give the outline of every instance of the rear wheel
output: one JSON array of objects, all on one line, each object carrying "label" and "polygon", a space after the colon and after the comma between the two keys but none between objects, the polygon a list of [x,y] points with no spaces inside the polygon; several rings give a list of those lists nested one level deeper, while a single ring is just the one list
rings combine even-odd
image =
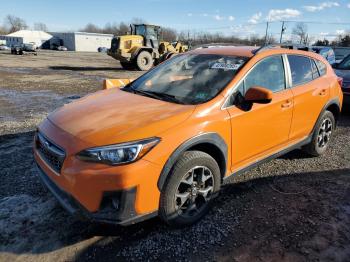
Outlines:
[{"label": "rear wheel", "polygon": [[143,51],[139,53],[136,60],[136,64],[139,70],[144,71],[146,71],[152,68],[154,62],[152,56],[149,52],[145,51]]},{"label": "rear wheel", "polygon": [[131,70],[135,69],[135,64],[131,62],[120,62],[121,65],[123,69],[127,70]]},{"label": "rear wheel", "polygon": [[167,223],[172,226],[178,227],[190,225],[196,222],[204,216],[209,209],[213,199],[219,190],[221,185],[220,169],[216,161],[209,155],[200,151],[189,151],[184,153],[180,159],[176,162],[162,191],[161,196],[159,212],[161,218]]},{"label": "rear wheel", "polygon": [[323,154],[326,150],[328,147],[332,137],[335,126],[335,119],[333,114],[329,111],[325,111],[319,119],[317,123],[312,137],[312,141],[307,145],[303,148],[305,152],[313,156],[319,156]]}]

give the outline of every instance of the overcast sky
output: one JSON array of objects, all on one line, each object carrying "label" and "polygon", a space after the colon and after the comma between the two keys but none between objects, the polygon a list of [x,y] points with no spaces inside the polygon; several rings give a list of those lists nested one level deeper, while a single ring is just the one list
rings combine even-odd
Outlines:
[{"label": "overcast sky", "polygon": [[[316,1],[312,0],[302,1],[298,0],[290,1],[282,1],[266,0],[262,1],[254,0],[235,1],[231,0],[177,0],[173,1],[155,0],[135,0],[131,1],[103,0],[59,0],[55,1],[39,0],[28,2],[28,0],[13,0],[9,1],[2,1],[0,9],[0,21],[4,21],[5,15],[10,14],[22,17],[30,27],[36,22],[44,22],[51,31],[78,30],[89,22],[102,26],[109,22],[129,22],[133,17],[142,18],[150,23],[176,28],[180,30],[222,32],[228,34],[234,34],[244,36],[254,33],[264,35],[267,21],[271,21],[269,32],[278,38],[281,26],[280,20],[299,21],[311,21],[322,22],[322,24],[308,24],[309,34],[316,36],[330,36],[338,34],[350,28],[350,0],[328,1]],[[291,33],[294,23],[287,23],[286,36]]]}]

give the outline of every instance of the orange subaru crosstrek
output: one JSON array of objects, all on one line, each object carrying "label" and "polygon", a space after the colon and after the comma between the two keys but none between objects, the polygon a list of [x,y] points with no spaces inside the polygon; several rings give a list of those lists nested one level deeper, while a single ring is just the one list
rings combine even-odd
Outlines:
[{"label": "orange subaru crosstrek", "polygon": [[296,148],[302,148],[313,156],[322,155],[330,143],[342,105],[343,95],[336,76],[332,68],[324,58],[314,53],[273,47],[218,47],[199,49],[173,57],[121,88],[106,89],[87,96],[54,111],[39,126],[35,136],[34,153],[41,179],[66,209],[75,214],[79,214],[94,221],[126,225],[157,215],[172,226],[189,225],[199,220],[208,210],[224,179],[232,175],[238,175],[262,162],[276,157]]}]

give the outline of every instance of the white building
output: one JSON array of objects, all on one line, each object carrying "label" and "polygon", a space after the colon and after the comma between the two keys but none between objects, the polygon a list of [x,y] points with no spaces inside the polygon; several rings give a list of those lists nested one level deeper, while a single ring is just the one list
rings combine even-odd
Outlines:
[{"label": "white building", "polygon": [[54,36],[50,41],[51,48],[58,46],[65,46],[70,51],[80,51],[93,52],[97,52],[99,47],[103,47],[110,48],[113,35],[111,34],[88,33],[86,32],[69,32],[65,33],[61,32],[50,32]]},{"label": "white building", "polygon": [[38,48],[44,47],[45,43],[49,43],[48,42],[52,37],[53,36],[43,31],[27,30],[19,30],[19,31],[6,35],[4,35],[0,36],[0,40],[5,41],[7,46],[10,46],[8,47],[24,44],[30,43],[34,43]]}]

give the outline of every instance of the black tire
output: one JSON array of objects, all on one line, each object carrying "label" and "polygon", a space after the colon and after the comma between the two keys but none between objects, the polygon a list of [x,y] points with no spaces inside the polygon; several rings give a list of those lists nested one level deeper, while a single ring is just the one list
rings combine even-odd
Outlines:
[{"label": "black tire", "polygon": [[331,140],[332,140],[332,136],[335,128],[335,119],[333,113],[329,111],[325,111],[321,116],[316,124],[314,132],[312,136],[312,141],[302,149],[307,153],[312,156],[319,156],[323,154],[324,154],[328,147]]},{"label": "black tire", "polygon": [[152,68],[154,62],[152,56],[149,52],[145,51],[143,51],[138,54],[136,61],[137,68],[142,71],[146,71]]},{"label": "black tire", "polygon": [[169,59],[175,56],[177,54],[173,52],[170,52],[166,54],[166,56],[165,60]]},{"label": "black tire", "polygon": [[[220,169],[216,161],[209,155],[200,151],[187,151],[177,161],[169,174],[161,193],[160,200],[159,215],[168,225],[175,227],[180,227],[192,225],[204,216],[208,211],[221,186],[221,180]],[[191,180],[190,177],[192,173],[192,186],[189,185]]]},{"label": "black tire", "polygon": [[168,52],[164,54],[163,54],[159,60],[159,63],[161,63],[170,58],[176,55],[177,54],[172,52]]},{"label": "black tire", "polygon": [[120,62],[121,65],[123,69],[128,70],[134,70],[135,68],[135,64],[131,62]]}]

